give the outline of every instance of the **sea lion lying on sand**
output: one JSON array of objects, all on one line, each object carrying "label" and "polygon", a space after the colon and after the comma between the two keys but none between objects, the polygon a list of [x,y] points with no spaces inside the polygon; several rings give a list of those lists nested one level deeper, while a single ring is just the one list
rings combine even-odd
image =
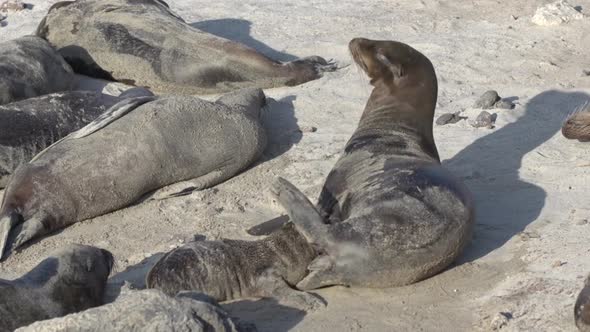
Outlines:
[{"label": "sea lion lying on sand", "polygon": [[24,36],[16,39],[0,43],[0,105],[24,99],[60,91],[70,90],[76,83],[72,69],[64,60],[60,54],[45,40],[36,36]]},{"label": "sea lion lying on sand", "polygon": [[46,39],[59,50],[76,72],[90,76],[120,81],[125,83],[148,87],[154,92],[176,94],[199,94],[216,93],[250,87],[267,88],[296,85],[319,78],[324,71],[335,71],[336,66],[320,57],[314,56],[285,63],[275,61],[244,45],[212,35],[192,27],[170,9],[163,0],[78,0],[59,2],[53,5],[37,29],[37,35]]},{"label": "sea lion lying on sand", "polygon": [[140,97],[123,100],[85,127],[67,136],[39,154],[29,163],[21,166],[15,171],[5,192],[0,212],[0,251],[5,253],[8,242],[13,250],[31,239],[79,221],[95,217],[130,205],[149,192],[174,183],[192,179],[194,190],[210,187],[230,178],[257,160],[266,146],[266,136],[258,116],[266,101],[261,89],[245,89],[224,95],[214,103],[194,97],[180,96],[157,99],[153,97]]},{"label": "sea lion lying on sand", "polygon": [[240,330],[229,316],[215,303],[207,299],[201,294],[190,292],[183,292],[174,297],[170,297],[157,290],[140,290],[121,295],[115,302],[63,317],[53,319],[35,323],[17,330],[19,332],[89,332],[93,331],[118,332],[148,331],[167,332],[185,331],[190,332],[236,332]]},{"label": "sea lion lying on sand", "polygon": [[0,106],[0,188],[5,187],[11,174],[18,166],[31,160],[33,156],[68,134],[83,127],[103,113],[110,107],[130,95],[137,96],[142,95],[147,96],[154,95],[146,89],[134,88],[116,97],[92,91],[66,91],[27,99]]},{"label": "sea lion lying on sand", "polygon": [[88,246],[78,245],[72,245],[56,252],[44,260],[24,276],[11,281],[0,279],[0,332],[10,332],[19,327],[27,325],[36,321],[59,317],[100,305],[102,304],[105,287],[114,262],[112,254],[106,250]]}]

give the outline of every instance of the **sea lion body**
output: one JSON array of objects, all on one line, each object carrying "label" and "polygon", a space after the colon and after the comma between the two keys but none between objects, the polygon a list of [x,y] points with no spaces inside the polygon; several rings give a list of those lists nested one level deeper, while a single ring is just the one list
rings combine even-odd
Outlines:
[{"label": "sea lion body", "polygon": [[459,255],[471,236],[474,220],[473,203],[469,192],[464,185],[441,166],[431,130],[437,95],[437,82],[433,66],[426,57],[406,44],[388,41],[374,41],[358,38],[351,41],[349,46],[354,59],[368,75],[374,88],[356,130],[346,145],[344,151],[325,181],[316,208],[292,185],[284,180],[278,191],[289,195],[286,203],[295,217],[291,219],[309,242],[314,243],[324,252],[310,264],[310,274],[297,284],[298,289],[306,290],[332,285],[342,285],[364,287],[391,287],[405,285],[430,277],[445,268]]},{"label": "sea lion body", "polygon": [[574,315],[575,323],[578,328],[580,332],[590,332],[590,276],[588,276],[585,281],[584,287],[583,288],[578,295],[574,308]]},{"label": "sea lion body", "polygon": [[[118,97],[103,94],[98,92],[86,91],[65,91],[27,99],[4,105],[0,105],[0,188],[5,187],[11,174],[18,166],[31,160],[36,154],[70,133],[83,127],[92,121],[116,103],[126,97],[126,92]],[[134,92],[133,96],[142,95],[152,95],[148,90],[137,88],[129,90]]]},{"label": "sea lion body", "polygon": [[16,39],[0,43],[0,105],[24,99],[60,91],[70,90],[76,83],[72,69],[55,49],[44,39],[34,36],[24,36]]},{"label": "sea lion body", "polygon": [[159,289],[170,295],[185,290],[202,292],[218,301],[222,301],[252,297],[276,297],[302,308],[308,309],[323,305],[320,301],[312,295],[290,289],[307,274],[307,266],[317,255],[316,251],[296,229],[292,224],[288,223],[279,230],[262,240],[248,241],[223,239],[218,241],[195,241],[173,250],[164,255],[152,268],[147,275],[146,282],[147,287]]},{"label": "sea lion body", "polygon": [[16,328],[30,324],[36,321],[59,317],[103,304],[103,295],[107,280],[113,265],[113,256],[108,251],[88,246],[72,245],[67,248],[59,251],[44,260],[29,272],[20,278],[13,280],[0,279],[0,331],[12,331]]},{"label": "sea lion body", "polygon": [[54,4],[37,29],[37,35],[46,39],[55,46],[78,73],[148,87],[157,93],[196,94],[216,93],[249,87],[268,88],[286,85],[297,85],[320,77],[322,71],[335,71],[335,66],[318,57],[310,57],[283,64],[270,59],[247,46],[212,35],[192,27],[170,10],[167,4],[159,0],[80,0],[73,2],[61,2]]},{"label": "sea lion body", "polygon": [[178,182],[194,179],[194,189],[206,188],[228,179],[255,161],[262,153],[266,144],[265,132],[258,118],[261,108],[265,103],[264,93],[259,89],[246,89],[224,95],[216,102],[210,102],[194,97],[172,97],[152,100],[156,97],[140,97],[123,100],[84,128],[71,134],[36,156],[32,161],[16,170],[6,190],[0,213],[0,248],[4,248],[2,236],[6,242],[9,232],[14,249],[32,238],[58,229],[79,221],[95,217],[128,206],[150,191]]},{"label": "sea lion body", "polygon": [[236,332],[240,330],[228,315],[217,304],[201,300],[202,294],[184,292],[175,297],[170,297],[157,290],[140,290],[121,295],[115,302],[62,317],[35,323],[17,330],[19,332],[43,332],[47,331],[58,332],[84,332],[99,331],[118,332],[147,331],[170,332],[180,331],[193,332]]}]

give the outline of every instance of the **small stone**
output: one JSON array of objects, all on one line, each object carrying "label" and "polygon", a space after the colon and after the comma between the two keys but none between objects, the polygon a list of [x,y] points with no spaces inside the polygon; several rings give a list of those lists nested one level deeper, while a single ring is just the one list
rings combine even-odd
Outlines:
[{"label": "small stone", "polygon": [[584,225],[588,223],[588,220],[587,219],[583,219],[578,221],[577,220],[576,225]]},{"label": "small stone", "polygon": [[27,4],[19,0],[6,0],[1,2],[0,3],[0,11],[4,12],[13,11],[21,11],[28,8]]},{"label": "small stone", "polygon": [[482,111],[477,117],[475,121],[470,121],[470,123],[473,127],[477,128],[484,127],[489,129],[493,129],[495,121],[497,117],[497,114],[493,113],[493,115],[486,111]]},{"label": "small stone", "polygon": [[4,21],[7,17],[7,16],[0,14],[0,22]]},{"label": "small stone", "polygon": [[552,265],[552,267],[559,267],[566,264],[566,262],[563,262],[559,260],[555,261]]},{"label": "small stone", "polygon": [[490,326],[491,329],[495,331],[499,330],[508,325],[509,319],[510,321],[513,317],[512,313],[508,312],[499,312],[499,313],[495,315],[491,321]]},{"label": "small stone", "polygon": [[445,113],[440,116],[436,121],[436,124],[439,125],[451,124],[456,123],[464,119],[467,119],[467,117],[461,117],[459,114],[462,112],[457,112],[453,113]]},{"label": "small stone", "polygon": [[590,70],[582,70],[583,76],[590,76]]},{"label": "small stone", "polygon": [[532,18],[531,21],[535,24],[542,26],[555,26],[575,20],[579,20],[584,18],[584,15],[577,10],[565,0],[560,0],[553,3],[548,4],[537,9],[535,14]]},{"label": "small stone", "polygon": [[513,103],[507,100],[499,100],[494,104],[494,108],[499,109],[512,109],[516,106]]},{"label": "small stone", "polygon": [[482,96],[477,99],[473,107],[476,108],[489,109],[493,107],[493,105],[501,99],[496,90],[490,90],[485,92]]},{"label": "small stone", "polygon": [[314,132],[318,131],[317,130],[317,127],[313,126],[303,126],[298,129],[303,133]]}]

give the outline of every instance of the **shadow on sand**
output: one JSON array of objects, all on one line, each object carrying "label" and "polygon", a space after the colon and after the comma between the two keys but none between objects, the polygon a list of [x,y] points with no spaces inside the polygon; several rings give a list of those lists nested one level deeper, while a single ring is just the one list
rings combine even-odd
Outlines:
[{"label": "shadow on sand", "polygon": [[566,116],[577,106],[590,98],[587,94],[579,92],[568,92],[549,90],[534,97],[525,106],[525,113],[518,120],[476,140],[453,157],[441,163],[459,177],[463,175],[464,181],[474,195],[476,206],[476,223],[473,240],[459,260],[458,264],[474,260],[483,256],[500,247],[538,218],[545,204],[547,193],[539,186],[522,180],[519,175],[523,157],[548,140],[559,131]]},{"label": "shadow on sand", "polygon": [[293,55],[275,50],[263,43],[251,37],[250,35],[252,23],[249,21],[241,19],[217,19],[191,23],[191,26],[202,31],[230,40],[244,44],[254,49],[272,59],[283,62],[291,61],[297,59],[297,57]]}]

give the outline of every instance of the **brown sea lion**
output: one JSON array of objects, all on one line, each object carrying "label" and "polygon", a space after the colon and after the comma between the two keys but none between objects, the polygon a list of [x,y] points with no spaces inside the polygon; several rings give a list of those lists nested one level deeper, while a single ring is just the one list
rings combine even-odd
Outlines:
[{"label": "brown sea lion", "polygon": [[317,245],[322,254],[309,265],[310,272],[296,287],[305,290],[332,285],[342,285],[364,287],[392,287],[410,284],[429,277],[439,272],[456,259],[470,239],[474,222],[474,208],[470,193],[462,182],[441,166],[433,135],[433,119],[437,96],[437,79],[433,66],[427,57],[408,45],[394,41],[378,41],[356,38],[348,44],[354,60],[370,78],[370,82],[374,87],[356,130],[345,146],[343,153],[326,179],[316,207],[294,186],[285,180],[281,181],[279,193],[285,193],[291,219],[309,242]]},{"label": "brown sea lion", "polygon": [[562,127],[562,132],[563,136],[569,139],[576,139],[582,142],[586,142],[590,141],[590,103],[586,102],[575,110],[574,113],[567,118]]},{"label": "brown sea lion", "polygon": [[72,245],[58,251],[51,255],[22,277],[14,280],[8,280],[0,279],[0,332],[10,332],[19,327],[27,325],[36,321],[59,317],[103,304],[103,297],[108,277],[112,269],[114,260],[112,254],[106,250],[82,245]]},{"label": "brown sea lion", "polygon": [[575,323],[578,328],[581,332],[590,332],[590,276],[588,276],[585,281],[583,289],[580,292],[577,298],[574,308],[574,315]]},{"label": "brown sea lion", "polygon": [[191,180],[193,189],[203,189],[227,180],[250,165],[261,156],[266,144],[266,134],[259,120],[260,111],[267,101],[261,89],[244,89],[223,95],[214,103],[196,97],[178,96],[156,99],[152,97],[139,97],[122,100],[88,125],[64,138],[37,155],[32,161],[19,167],[14,173],[6,189],[0,211],[0,251],[6,253],[7,244],[14,249],[35,237],[41,236],[79,221],[95,217],[130,205],[151,191],[178,182]]},{"label": "brown sea lion", "polygon": [[192,27],[170,9],[163,0],[78,0],[59,2],[53,5],[37,29],[37,35],[46,39],[55,46],[78,73],[148,87],[158,93],[191,94],[215,93],[250,87],[266,88],[297,85],[320,77],[322,72],[336,70],[335,65],[315,56],[305,58],[286,63],[279,63],[244,45],[212,35]]}]

